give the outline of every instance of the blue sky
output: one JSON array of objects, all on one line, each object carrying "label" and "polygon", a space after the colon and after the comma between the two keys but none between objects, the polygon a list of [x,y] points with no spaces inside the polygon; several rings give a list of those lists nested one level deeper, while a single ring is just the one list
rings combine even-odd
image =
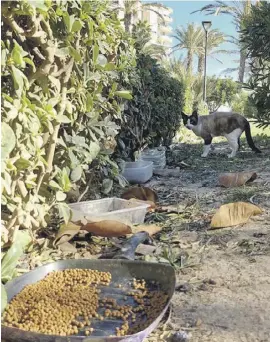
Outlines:
[{"label": "blue sky", "polygon": [[[208,4],[213,3],[213,1],[164,1],[155,0],[154,2],[159,2],[173,9],[172,17],[174,22],[170,23],[174,30],[178,26],[187,26],[188,23],[197,23],[199,26],[203,20],[212,20],[212,29],[218,29],[225,34],[235,36],[237,36],[237,32],[235,27],[232,22],[232,18],[228,15],[218,15],[220,16],[207,15],[200,13],[191,14],[191,12],[195,11]],[[228,68],[233,68],[237,67],[237,63],[233,62],[239,58],[238,54],[218,54],[217,58],[223,62],[223,64],[211,58],[208,58],[207,63],[207,73],[210,75],[219,75],[221,71],[222,71]],[[230,43],[224,43],[218,48],[226,50],[236,50],[236,46]],[[229,75],[236,79],[238,74],[236,72]],[[174,39],[173,45],[177,45],[177,40]],[[185,55],[184,50],[179,53]],[[153,1],[149,0],[146,2],[151,2]]]}]

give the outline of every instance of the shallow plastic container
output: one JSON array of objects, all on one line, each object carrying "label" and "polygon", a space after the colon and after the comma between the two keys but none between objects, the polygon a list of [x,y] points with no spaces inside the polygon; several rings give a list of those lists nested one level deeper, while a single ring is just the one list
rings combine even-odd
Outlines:
[{"label": "shallow plastic container", "polygon": [[153,170],[159,169],[163,169],[165,167],[166,163],[166,158],[165,149],[161,147],[160,148],[150,149],[144,150],[141,154],[139,160],[146,161],[152,161],[153,163]]},{"label": "shallow plastic container", "polygon": [[70,208],[75,211],[84,213],[86,215],[93,216],[106,219],[117,220],[126,220],[134,224],[140,224],[144,222],[144,221],[148,206],[150,205],[139,202],[126,200],[118,198],[104,198],[104,199],[74,203],[69,204]]},{"label": "shallow plastic container", "polygon": [[162,161],[158,163],[154,163],[153,167],[153,171],[157,170],[164,169],[166,165],[166,161]]},{"label": "shallow plastic container", "polygon": [[128,182],[133,183],[142,184],[148,181],[153,175],[153,163],[152,161],[148,161],[138,160],[140,161],[133,162],[129,162],[125,163],[125,167],[122,174],[126,179]]},{"label": "shallow plastic container", "polygon": [[141,152],[141,156],[140,156],[142,160],[149,160],[155,162],[159,162],[159,160],[166,158],[165,155],[165,150],[149,149],[150,150],[145,150]]}]

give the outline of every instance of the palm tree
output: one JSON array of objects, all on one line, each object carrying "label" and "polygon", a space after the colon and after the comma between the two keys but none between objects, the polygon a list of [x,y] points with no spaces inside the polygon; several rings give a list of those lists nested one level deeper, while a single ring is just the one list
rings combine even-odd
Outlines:
[{"label": "palm tree", "polygon": [[162,58],[166,56],[166,50],[164,46],[157,44],[151,42],[151,32],[150,25],[145,21],[139,21],[139,22],[134,25],[133,24],[132,32],[132,36],[135,41],[135,46],[136,50],[143,54],[148,55],[149,55],[153,58],[160,60],[162,60]]},{"label": "palm tree", "polygon": [[179,42],[172,48],[172,53],[178,50],[184,49],[187,50],[187,59],[186,57],[188,71],[191,73],[192,69],[194,56],[199,54],[201,49],[202,44],[204,37],[204,35],[201,28],[196,26],[194,23],[190,23],[192,24],[188,24],[187,29],[183,26],[176,28],[175,33],[176,34],[172,36]]},{"label": "palm tree", "polygon": [[[186,28],[182,26],[175,31],[176,35],[172,36],[178,40],[178,44],[174,46],[172,52],[182,49],[187,49],[187,68],[190,72],[192,71],[193,61],[195,56],[198,56],[198,73],[201,75],[203,72],[203,67],[204,55],[205,51],[204,48],[205,40],[205,36],[204,32],[202,28],[197,26],[193,23],[190,23]],[[213,58],[215,58],[214,55],[220,53],[229,53],[225,50],[215,50],[219,45],[225,42],[225,35],[218,30],[210,30],[208,36],[208,55]]]},{"label": "palm tree", "polygon": [[[226,14],[232,16],[234,25],[235,24],[237,31],[240,31],[244,26],[244,21],[249,17],[251,8],[251,0],[245,1],[233,1],[229,2],[221,1],[216,1],[214,3],[204,6],[199,10],[193,12],[191,13],[199,12],[203,12],[209,15],[213,15]],[[243,83],[244,79],[245,72],[245,68],[247,57],[247,53],[245,49],[241,45],[238,39],[234,38],[234,42],[240,47],[240,56],[239,67],[238,80]]]},{"label": "palm tree", "polygon": [[[222,63],[220,60],[215,57],[216,54],[225,53],[231,53],[232,51],[221,49],[216,50],[217,47],[226,41],[226,36],[221,32],[217,29],[216,29],[209,31],[208,36],[207,51],[207,55],[217,60],[221,63]],[[202,75],[204,70],[204,57],[205,51],[204,52],[205,43],[204,39],[201,43],[201,48],[197,55],[198,57],[198,66],[197,70],[200,75]]]},{"label": "palm tree", "polygon": [[156,2],[150,3],[142,3],[141,1],[137,0],[124,0],[124,7],[119,9],[124,10],[124,21],[125,31],[127,32],[131,32],[132,30],[132,18],[140,11],[145,10],[150,11],[155,13],[163,20],[164,20],[164,16],[160,13],[159,9],[167,9],[167,7],[159,3],[154,3]]}]

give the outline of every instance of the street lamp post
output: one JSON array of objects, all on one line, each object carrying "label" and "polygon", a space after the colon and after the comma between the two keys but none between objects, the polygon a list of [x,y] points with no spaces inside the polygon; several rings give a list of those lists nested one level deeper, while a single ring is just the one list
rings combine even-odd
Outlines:
[{"label": "street lamp post", "polygon": [[208,32],[212,25],[212,22],[210,21],[202,21],[202,25],[205,31],[205,48],[204,65],[204,78],[203,95],[203,101],[206,102],[206,70],[207,54],[207,50],[208,36]]}]

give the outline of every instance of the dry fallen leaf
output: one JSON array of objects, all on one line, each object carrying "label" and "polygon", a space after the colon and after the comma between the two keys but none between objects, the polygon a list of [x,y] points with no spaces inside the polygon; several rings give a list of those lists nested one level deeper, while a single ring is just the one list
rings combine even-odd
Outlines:
[{"label": "dry fallen leaf", "polygon": [[234,226],[240,224],[246,223],[250,217],[254,215],[258,215],[262,213],[262,210],[258,207],[250,203],[241,202],[232,203],[226,204],[221,206],[213,217],[211,223],[211,228],[220,228]]},{"label": "dry fallen leaf", "polygon": [[76,253],[77,251],[76,247],[72,245],[72,244],[68,242],[65,242],[59,245],[59,249],[63,252],[68,254],[71,253]]},{"label": "dry fallen leaf", "polygon": [[125,235],[132,233],[132,231],[131,226],[121,222],[113,220],[101,220],[103,221],[95,222],[88,222],[87,224],[83,225],[81,229],[86,230],[89,232],[93,233],[96,235],[104,237],[117,237]]},{"label": "dry fallen leaf", "polygon": [[226,173],[219,175],[219,176],[218,180],[220,185],[228,188],[231,187],[238,187],[243,185],[256,179],[257,178],[257,174],[254,172],[240,172],[236,173]]},{"label": "dry fallen leaf", "polygon": [[67,223],[69,224],[65,224],[61,225],[59,230],[57,234],[53,243],[54,247],[55,246],[65,243],[69,241],[80,231],[81,227],[80,225],[75,224],[71,222]]},{"label": "dry fallen leaf", "polygon": [[147,187],[140,186],[136,187],[133,187],[124,192],[121,196],[122,199],[130,200],[131,199],[135,199],[148,202],[157,203],[158,201],[158,197],[156,193],[156,192],[149,188]]},{"label": "dry fallen leaf", "polygon": [[158,226],[154,224],[150,224],[152,225],[142,225],[134,226],[132,229],[132,233],[135,234],[139,232],[145,231],[146,232],[151,236],[161,231],[161,227]]}]

